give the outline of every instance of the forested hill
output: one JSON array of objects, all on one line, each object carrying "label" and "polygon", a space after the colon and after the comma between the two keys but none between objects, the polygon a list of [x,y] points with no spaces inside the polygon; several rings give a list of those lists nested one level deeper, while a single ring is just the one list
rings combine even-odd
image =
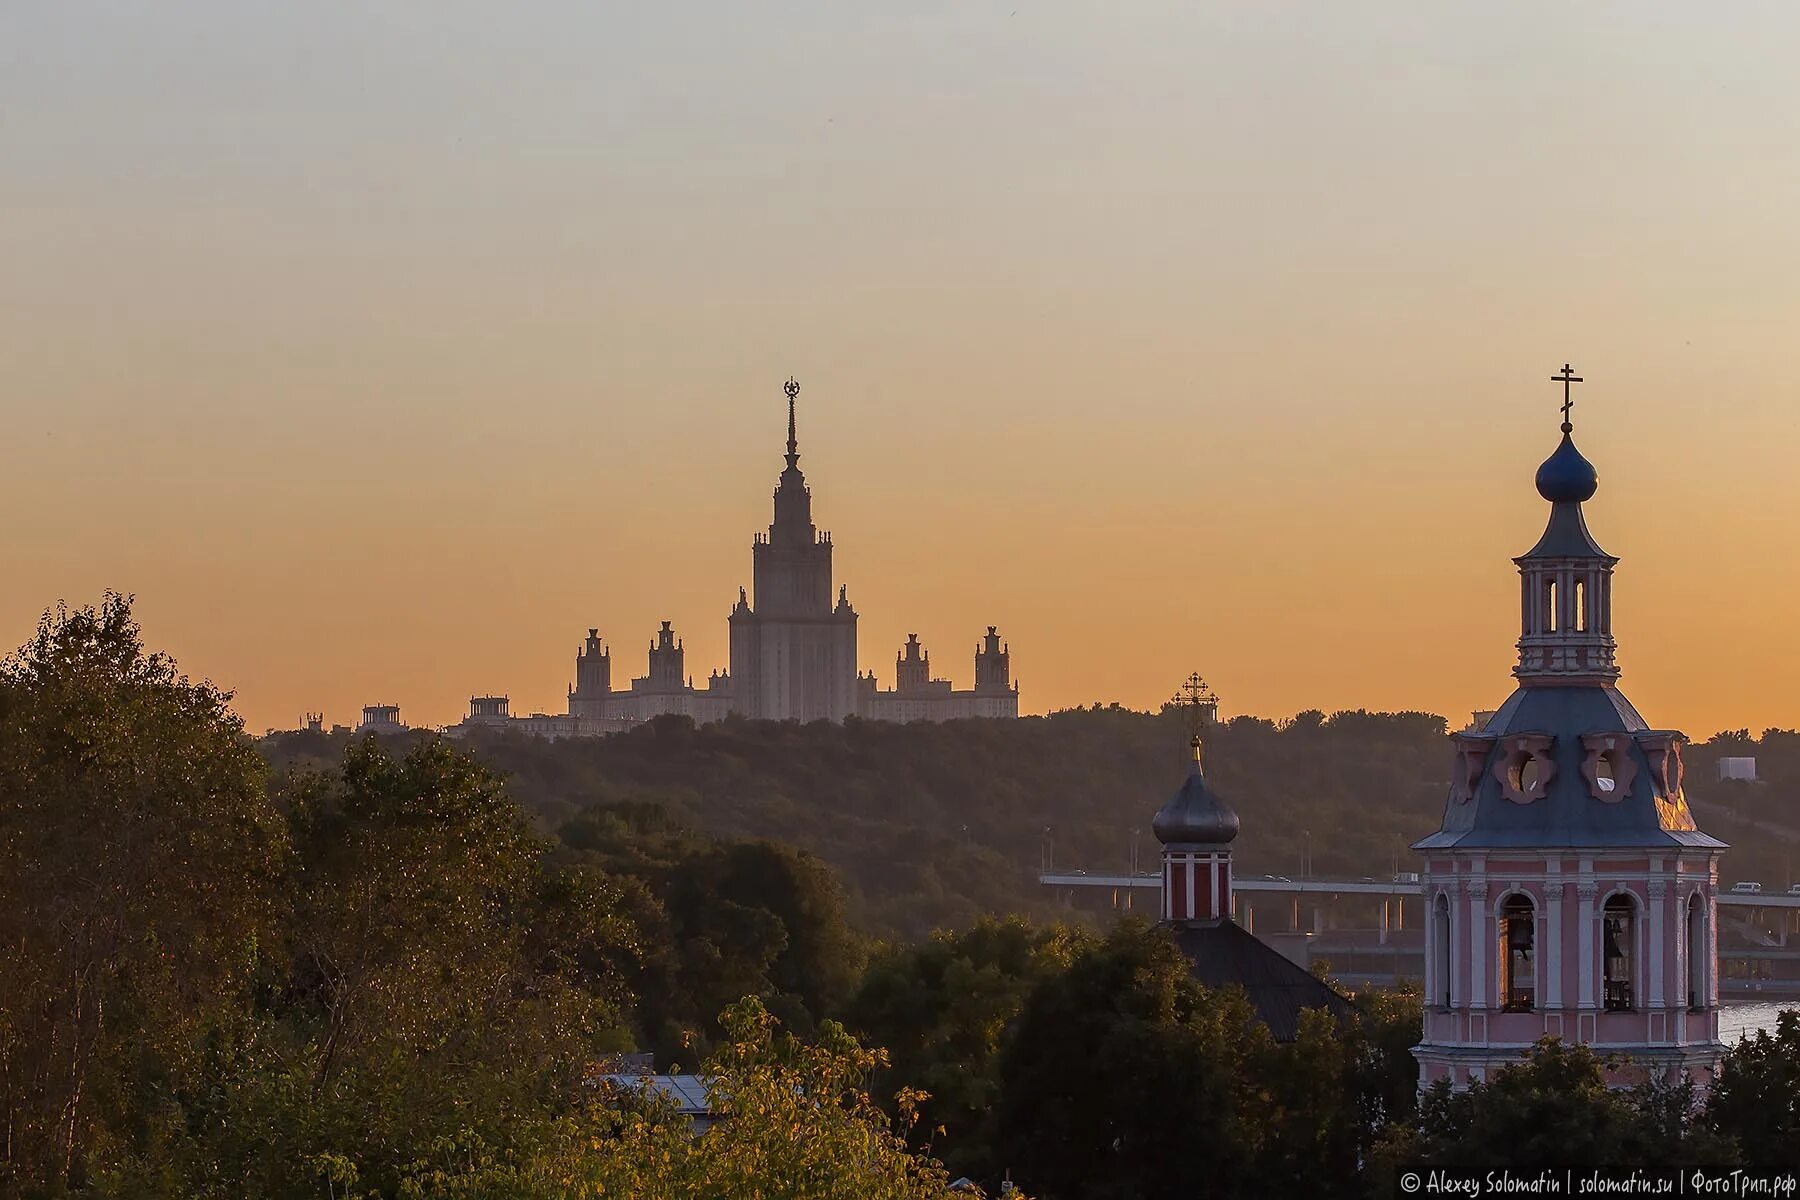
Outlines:
[{"label": "forested hill", "polygon": [[[834,866],[845,884],[854,920],[872,932],[912,937],[934,927],[963,926],[982,912],[1044,912],[1047,899],[1034,880],[1047,844],[1056,868],[1114,872],[1127,868],[1136,829],[1141,865],[1153,869],[1159,849],[1148,828],[1153,811],[1181,784],[1186,768],[1185,730],[1177,715],[1094,707],[1017,720],[900,725],[853,720],[841,725],[733,721],[697,728],[684,718],[666,718],[606,739],[545,742],[510,733],[477,737],[470,749],[509,778],[509,791],[552,833],[597,805],[624,831],[673,822],[716,836],[765,838],[810,850]],[[1207,738],[1208,777],[1241,814],[1238,872],[1296,875],[1308,839],[1316,876],[1380,877],[1417,867],[1406,845],[1437,828],[1449,767],[1445,720],[1427,713],[1305,712],[1283,723],[1242,716],[1212,729]],[[1726,878],[1758,878],[1783,887],[1782,842],[1739,818],[1771,820],[1788,806],[1769,788],[1713,784],[1712,760],[1720,753],[1759,753],[1774,767],[1794,737],[1770,731],[1760,742],[1738,733],[1689,749],[1690,791],[1704,826],[1735,844],[1725,863]],[[339,761],[342,747],[319,735],[290,734],[266,744],[276,763]]]},{"label": "forested hill", "polygon": [[[684,718],[666,718],[606,739],[545,742],[510,733],[477,737],[470,749],[508,776],[509,791],[551,831],[595,805],[614,806],[636,820],[650,804],[706,834],[770,839],[811,850],[837,869],[849,893],[852,917],[874,932],[915,936],[933,927],[963,926],[980,913],[1041,910],[1047,900],[1034,880],[1047,842],[1057,868],[1118,871],[1127,868],[1136,829],[1141,863],[1153,868],[1159,848],[1149,830],[1151,815],[1179,786],[1187,769],[1186,732],[1178,716],[1098,707],[1021,720],[900,725],[852,720],[842,725],[733,721],[697,728]],[[1407,868],[1406,844],[1435,826],[1446,785],[1445,722],[1431,714],[1304,713],[1284,725],[1242,716],[1209,733],[1208,776],[1242,816],[1240,872],[1294,874],[1300,867],[1304,831],[1309,831],[1315,874],[1377,875]],[[335,760],[340,750],[317,735],[285,735],[269,747],[276,761]]]}]

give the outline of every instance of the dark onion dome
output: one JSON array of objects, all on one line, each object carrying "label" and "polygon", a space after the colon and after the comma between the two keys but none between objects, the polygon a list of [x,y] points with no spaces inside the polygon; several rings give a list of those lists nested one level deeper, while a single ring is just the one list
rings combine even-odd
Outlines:
[{"label": "dark onion dome", "polygon": [[1576,448],[1565,424],[1562,440],[1556,450],[1540,466],[1536,474],[1536,487],[1542,497],[1551,502],[1585,502],[1596,493],[1598,481],[1597,470]]},{"label": "dark onion dome", "polygon": [[1207,786],[1201,759],[1201,747],[1195,739],[1192,769],[1180,790],[1155,814],[1152,824],[1154,834],[1162,844],[1184,843],[1223,844],[1231,842],[1239,832],[1239,818],[1231,806]]}]

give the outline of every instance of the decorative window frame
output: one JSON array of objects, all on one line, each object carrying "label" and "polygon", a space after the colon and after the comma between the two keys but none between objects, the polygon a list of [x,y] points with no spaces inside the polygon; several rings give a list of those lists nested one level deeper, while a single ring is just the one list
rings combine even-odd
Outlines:
[{"label": "decorative window frame", "polygon": [[[1555,738],[1549,733],[1522,733],[1508,736],[1500,741],[1502,753],[1495,755],[1491,772],[1499,783],[1505,799],[1518,805],[1528,805],[1544,798],[1557,773],[1557,767],[1552,751]],[[1534,762],[1537,766],[1537,778],[1529,789],[1523,788],[1522,779],[1525,767]]]},{"label": "decorative window frame", "polygon": [[1648,760],[1653,795],[1661,828],[1674,831],[1695,831],[1697,827],[1685,799],[1684,787],[1685,771],[1682,749],[1688,739],[1679,731],[1653,730],[1636,733],[1636,741]]},{"label": "decorative window frame", "polygon": [[1452,734],[1454,753],[1450,784],[1451,802],[1466,805],[1473,800],[1478,790],[1487,760],[1498,739],[1494,735],[1466,733]]},{"label": "decorative window frame", "polygon": [[[1635,783],[1639,768],[1629,752],[1635,741],[1631,735],[1621,732],[1581,734],[1581,741],[1585,757],[1580,769],[1591,797],[1602,802],[1616,804],[1624,800]],[[1613,787],[1610,791],[1601,787],[1599,768],[1602,760],[1610,767]]]}]

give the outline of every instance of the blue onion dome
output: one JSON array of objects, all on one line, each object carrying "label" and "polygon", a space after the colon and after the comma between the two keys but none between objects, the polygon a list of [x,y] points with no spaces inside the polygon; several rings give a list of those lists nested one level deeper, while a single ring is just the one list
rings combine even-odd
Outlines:
[{"label": "blue onion dome", "polygon": [[1231,842],[1239,832],[1239,817],[1230,805],[1207,786],[1198,738],[1194,742],[1194,756],[1190,773],[1180,789],[1154,816],[1152,826],[1155,835],[1162,844],[1181,843],[1223,844]]},{"label": "blue onion dome", "polygon": [[1568,428],[1565,424],[1562,440],[1552,455],[1541,464],[1536,474],[1536,487],[1542,497],[1551,502],[1583,502],[1591,498],[1597,490],[1598,478],[1597,470],[1575,447]]}]

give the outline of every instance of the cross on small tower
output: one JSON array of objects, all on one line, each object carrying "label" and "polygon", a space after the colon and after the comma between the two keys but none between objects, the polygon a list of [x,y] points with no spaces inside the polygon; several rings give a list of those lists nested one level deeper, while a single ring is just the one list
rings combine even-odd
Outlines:
[{"label": "cross on small tower", "polygon": [[1570,416],[1573,404],[1571,389],[1573,383],[1583,382],[1582,377],[1573,375],[1571,365],[1566,363],[1561,373],[1551,377],[1552,382],[1561,382],[1564,386],[1564,391],[1562,432],[1567,433],[1572,431]]},{"label": "cross on small tower", "polygon": [[1203,731],[1208,720],[1216,718],[1218,698],[1199,674],[1194,671],[1184,682],[1172,700],[1172,704],[1181,711],[1189,727],[1191,745],[1198,753]]}]

